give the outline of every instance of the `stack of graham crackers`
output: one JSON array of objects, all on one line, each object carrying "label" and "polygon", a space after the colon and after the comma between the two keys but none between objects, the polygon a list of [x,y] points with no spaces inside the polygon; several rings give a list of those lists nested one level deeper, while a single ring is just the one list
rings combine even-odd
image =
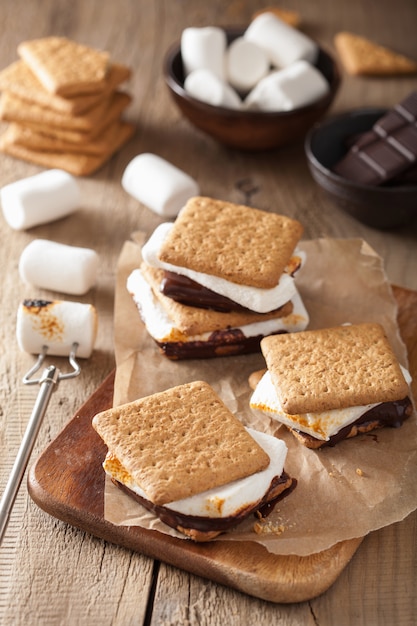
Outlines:
[{"label": "stack of graham crackers", "polygon": [[89,175],[101,167],[133,134],[135,126],[120,118],[132,99],[129,94],[119,90],[120,85],[130,77],[131,73],[127,66],[112,62],[108,52],[97,50],[62,37],[48,37],[20,43],[18,47],[19,59],[0,72],[0,119],[9,124],[0,138],[0,150],[7,154],[45,167],[62,169],[74,175],[81,176]]}]

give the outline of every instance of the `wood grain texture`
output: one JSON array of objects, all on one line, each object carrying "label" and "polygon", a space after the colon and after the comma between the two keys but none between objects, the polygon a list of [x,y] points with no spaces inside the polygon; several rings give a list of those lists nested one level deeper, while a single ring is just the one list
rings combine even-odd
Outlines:
[{"label": "wood grain texture", "polygon": [[[120,182],[126,164],[138,153],[148,151],[161,155],[197,179],[205,195],[285,213],[303,222],[306,239],[321,236],[364,238],[383,257],[390,282],[417,291],[417,225],[383,233],[364,226],[342,213],[319,191],[309,175],[301,141],[283,150],[251,155],[225,149],[198,132],[182,119],[169,97],[162,76],[162,55],[188,25],[245,25],[254,11],[265,5],[261,0],[204,1],[92,0],[44,0],[37,2],[2,0],[0,10],[1,25],[0,64],[1,69],[17,59],[17,45],[26,39],[51,35],[69,36],[85,44],[109,50],[114,59],[132,66],[133,76],[128,87],[134,98],[126,117],[137,124],[137,133],[127,146],[94,176],[81,179],[82,207],[67,218],[23,232],[12,231],[0,215],[0,258],[2,273],[0,384],[0,490],[5,484],[37,392],[21,384],[21,378],[34,359],[18,351],[15,338],[16,306],[22,298],[61,296],[24,285],[19,278],[18,261],[23,248],[35,238],[46,238],[63,243],[95,248],[101,257],[97,287],[79,300],[93,303],[99,310],[99,331],[96,351],[83,366],[80,378],[60,384],[53,396],[32,457],[36,459],[115,366],[113,350],[113,315],[115,270],[121,247],[133,231],[140,229],[148,233],[162,220],[123,191]],[[106,542],[46,515],[31,501],[22,485],[0,553],[0,622],[6,626],[21,624],[63,625],[82,624],[144,624],[271,624],[370,625],[412,624],[417,610],[415,584],[417,551],[415,546],[417,515],[367,537],[331,588],[313,601],[283,606],[263,601],[167,565],[155,565],[151,558]],[[334,52],[333,35],[340,29],[358,32],[417,59],[416,21],[417,6],[414,0],[382,1],[352,0],[348,2],[294,0],[287,5],[301,13],[303,30]],[[417,87],[417,78],[361,79],[344,76],[332,113],[362,106],[391,106]],[[0,154],[0,186],[42,171],[39,167]]]}]

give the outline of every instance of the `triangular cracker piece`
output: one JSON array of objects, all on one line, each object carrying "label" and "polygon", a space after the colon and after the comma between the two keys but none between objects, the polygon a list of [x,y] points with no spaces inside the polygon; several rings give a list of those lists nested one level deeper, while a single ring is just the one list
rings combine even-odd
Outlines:
[{"label": "triangular cracker piece", "polygon": [[109,52],[97,50],[62,37],[55,36],[22,42],[18,47],[18,53],[48,92],[64,96],[85,93],[100,92],[107,86],[105,81],[109,67]]},{"label": "triangular cracker piece", "polygon": [[417,72],[417,62],[361,36],[347,32],[340,32],[335,36],[334,41],[337,50],[341,60],[347,72],[352,75],[362,75],[366,76],[379,75],[390,75],[413,74]]}]

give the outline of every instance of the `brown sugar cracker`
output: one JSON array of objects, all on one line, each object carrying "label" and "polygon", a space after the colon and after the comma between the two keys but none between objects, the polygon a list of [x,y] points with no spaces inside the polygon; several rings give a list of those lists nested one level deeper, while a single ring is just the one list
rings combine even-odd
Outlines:
[{"label": "brown sugar cracker", "polygon": [[165,310],[177,329],[186,336],[198,335],[202,333],[241,327],[245,325],[257,322],[263,322],[272,319],[282,318],[291,315],[294,306],[289,302],[279,309],[268,313],[240,312],[221,312],[189,306],[177,302],[161,293],[159,288],[163,275],[163,271],[141,263],[141,273],[152,288],[154,295]]},{"label": "brown sugar cracker", "polygon": [[289,414],[301,414],[398,400],[407,397],[408,387],[401,370],[400,366],[381,325],[372,323],[364,323],[283,335],[270,336],[261,341],[261,346],[271,378],[283,408]]},{"label": "brown sugar cracker", "polygon": [[121,92],[114,92],[111,96],[105,97],[100,101],[98,105],[81,115],[74,116],[52,110],[36,104],[28,102],[8,92],[3,92],[0,99],[0,119],[7,122],[17,122],[21,124],[39,124],[50,127],[55,127],[84,132],[92,132],[99,125],[103,126],[109,118],[117,116],[130,104],[131,98],[128,94]]},{"label": "brown sugar cracker", "polygon": [[266,468],[270,461],[269,457],[247,432],[241,423],[229,410],[209,385],[201,381],[193,381],[100,413],[93,418],[93,426],[113,453],[154,504],[162,505],[194,495],[250,475]]},{"label": "brown sugar cracker", "polygon": [[33,128],[15,123],[10,124],[8,131],[8,135],[12,144],[23,146],[32,150],[47,152],[82,153],[86,155],[94,155],[99,156],[107,152],[110,146],[114,145],[117,141],[121,128],[119,119],[111,123],[99,133],[91,139],[88,139],[89,136],[84,134],[80,135],[77,141],[70,141],[64,138],[48,135]]},{"label": "brown sugar cracker", "polygon": [[347,72],[352,75],[364,75],[364,76],[413,74],[417,72],[417,63],[413,60],[386,47],[380,45],[364,37],[348,32],[341,32],[336,34],[334,40],[335,46],[342,62]]},{"label": "brown sugar cracker", "polygon": [[109,67],[109,52],[98,50],[63,37],[52,36],[23,42],[18,45],[18,53],[48,92],[63,96],[99,92],[105,89],[105,81]]},{"label": "brown sugar cracker", "polygon": [[78,115],[97,105],[104,96],[108,95],[124,82],[131,77],[131,69],[122,64],[112,63],[109,68],[105,81],[106,85],[102,92],[95,94],[84,94],[67,97],[51,94],[46,90],[23,60],[17,60],[0,72],[0,91],[7,91],[23,100],[69,115]]},{"label": "brown sugar cracker", "polygon": [[160,259],[166,262],[223,278],[239,284],[265,288],[275,287],[301,236],[303,228],[299,222],[284,216],[228,202],[205,197],[196,197],[190,199],[178,215],[173,228],[160,249]]},{"label": "brown sugar cracker", "polygon": [[[116,122],[131,101],[131,96],[122,92],[115,92],[112,96],[104,113],[101,117],[98,117],[94,125],[91,129],[86,131],[73,128],[66,128],[45,123],[41,121],[35,122],[25,120],[17,123],[48,137],[78,144],[84,144],[89,143],[96,139],[112,122]],[[0,99],[0,118],[1,116],[1,103],[2,99]]]},{"label": "brown sugar cracker", "polygon": [[48,168],[57,168],[62,169],[76,176],[86,176],[95,172],[107,162],[113,154],[119,150],[131,137],[135,131],[135,126],[127,122],[119,121],[119,130],[113,134],[112,142],[109,141],[107,149],[98,155],[83,153],[80,146],[80,152],[54,152],[43,150],[41,144],[37,150],[15,143],[13,135],[13,129],[7,128],[5,132],[0,137],[0,151],[10,156]]}]

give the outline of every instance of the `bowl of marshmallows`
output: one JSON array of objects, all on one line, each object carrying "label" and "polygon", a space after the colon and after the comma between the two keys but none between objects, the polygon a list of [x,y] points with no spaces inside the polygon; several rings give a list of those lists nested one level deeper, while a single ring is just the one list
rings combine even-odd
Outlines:
[{"label": "bowl of marshmallows", "polygon": [[299,30],[291,26],[271,12],[264,12],[255,17],[246,29],[210,26],[186,28],[182,33],[181,40],[168,51],[164,61],[164,77],[173,98],[180,111],[194,126],[226,146],[251,151],[276,148],[303,138],[312,125],[326,113],[333,101],[340,84],[340,75],[334,59],[314,41]]}]

